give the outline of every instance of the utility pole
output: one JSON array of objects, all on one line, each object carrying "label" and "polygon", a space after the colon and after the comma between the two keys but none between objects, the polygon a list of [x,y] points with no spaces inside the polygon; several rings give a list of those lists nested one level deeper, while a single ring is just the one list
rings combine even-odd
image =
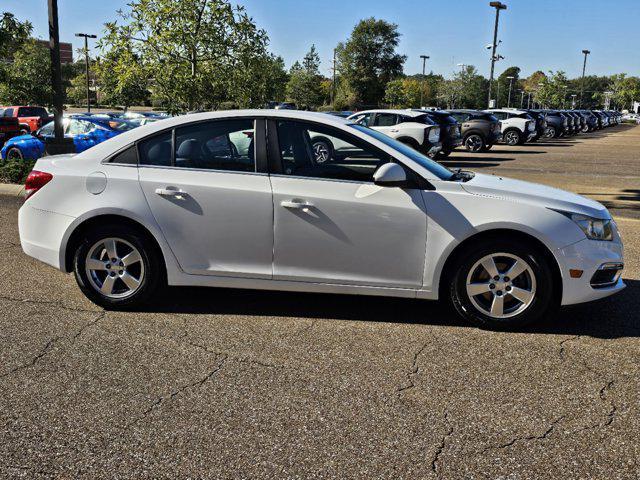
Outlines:
[{"label": "utility pole", "polygon": [[491,65],[489,82],[488,97],[488,108],[491,108],[491,91],[493,79],[495,63],[496,59],[497,37],[499,20],[499,16],[500,10],[506,10],[508,6],[498,1],[493,1],[488,4],[492,7],[496,9],[496,13],[495,20],[493,42],[492,46]]},{"label": "utility pole", "polygon": [[45,149],[47,154],[57,154],[74,152],[73,139],[65,139],[63,129],[63,105],[64,93],[62,85],[60,55],[59,36],[58,9],[57,0],[48,0],[49,47],[51,62],[51,82],[53,89],[54,134],[53,142],[49,141],[45,144]]},{"label": "utility pole", "polygon": [[512,88],[513,81],[515,77],[513,76],[507,76],[506,79],[507,77],[510,81],[509,85],[508,102],[508,108],[510,108],[510,104]]},{"label": "utility pole", "polygon": [[584,81],[586,67],[587,57],[591,52],[589,50],[585,49],[581,51],[584,55],[584,59],[582,73],[581,81],[580,100],[580,107],[582,108],[583,101]]},{"label": "utility pole", "polygon": [[420,55],[420,57],[423,61],[422,70],[422,86],[420,94],[420,108],[423,108],[423,99],[424,89],[426,82],[425,74],[426,70],[425,71],[426,65],[426,60],[430,58],[429,56],[425,55]]},{"label": "utility pole", "polygon": [[78,37],[84,37],[84,44],[85,62],[86,82],[87,104],[87,111],[89,114],[91,110],[90,95],[89,65],[88,42],[88,38],[94,39],[98,37],[92,34],[80,33],[76,33],[75,36]]}]

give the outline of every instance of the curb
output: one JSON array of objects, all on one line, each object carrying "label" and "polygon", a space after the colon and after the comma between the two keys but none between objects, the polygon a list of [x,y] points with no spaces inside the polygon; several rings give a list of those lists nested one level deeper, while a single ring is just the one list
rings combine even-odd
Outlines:
[{"label": "curb", "polygon": [[4,195],[21,196],[24,191],[24,186],[15,184],[4,184],[0,183],[0,195]]}]

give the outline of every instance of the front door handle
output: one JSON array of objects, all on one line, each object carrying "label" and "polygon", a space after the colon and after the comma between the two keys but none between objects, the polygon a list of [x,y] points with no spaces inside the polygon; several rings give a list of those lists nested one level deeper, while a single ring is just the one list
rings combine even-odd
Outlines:
[{"label": "front door handle", "polygon": [[188,193],[178,188],[172,187],[168,187],[166,188],[156,188],[155,193],[161,196],[167,197],[171,197],[179,199],[184,199]]},{"label": "front door handle", "polygon": [[294,199],[290,200],[285,200],[280,203],[282,207],[290,209],[300,209],[306,212],[313,207],[313,204],[300,199]]},{"label": "front door handle", "polygon": [[399,131],[399,129],[391,129],[390,132],[394,133],[398,133]]}]

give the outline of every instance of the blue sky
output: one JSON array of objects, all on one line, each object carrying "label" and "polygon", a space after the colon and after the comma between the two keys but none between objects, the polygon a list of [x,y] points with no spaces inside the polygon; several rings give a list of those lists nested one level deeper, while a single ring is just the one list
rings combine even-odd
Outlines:
[{"label": "blue sky", "polygon": [[[323,73],[328,75],[333,49],[338,42],[347,38],[358,20],[371,16],[397,23],[402,34],[399,51],[408,56],[404,72],[411,74],[421,71],[420,54],[431,55],[426,69],[448,76],[462,63],[476,65],[481,73],[488,75],[489,55],[484,46],[491,42],[495,11],[488,6],[488,0],[240,0],[260,27],[266,29],[271,40],[270,50],[284,57],[287,65],[302,57],[311,44],[315,44],[321,56]],[[580,76],[582,64],[581,50],[587,48],[593,52],[588,61],[587,73],[603,75],[622,72],[640,76],[640,0],[503,0],[509,8],[501,13],[499,37],[503,42],[498,51],[507,58],[497,65],[498,72],[511,65],[521,66],[524,76],[538,69],[565,70],[570,77]],[[80,31],[101,34],[103,22],[116,19],[116,9],[126,7],[127,0],[59,0],[61,40],[74,42],[74,48],[81,45],[73,34]],[[34,25],[36,36],[47,37],[47,0],[0,0],[0,11],[11,11],[21,19],[29,19]]]}]

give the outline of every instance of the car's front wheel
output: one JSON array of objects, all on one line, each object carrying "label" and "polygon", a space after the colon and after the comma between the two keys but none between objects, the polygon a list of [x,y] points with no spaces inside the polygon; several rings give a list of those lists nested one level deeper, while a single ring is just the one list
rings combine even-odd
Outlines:
[{"label": "car's front wheel", "polygon": [[134,229],[115,225],[108,225],[91,229],[76,249],[74,259],[74,272],[77,283],[84,294],[93,302],[107,309],[123,309],[141,306],[154,296],[164,283],[163,263],[158,252],[150,246],[150,241]]},{"label": "car's front wheel", "polygon": [[7,150],[6,157],[7,160],[22,160],[25,158],[24,157],[21,150],[20,149],[16,147],[12,147]]},{"label": "car's front wheel", "polygon": [[489,328],[511,328],[520,327],[538,320],[551,311],[555,305],[554,294],[554,278],[548,260],[537,248],[521,242],[493,240],[479,243],[463,254],[455,268],[450,286],[450,300],[459,314],[474,325]]}]

